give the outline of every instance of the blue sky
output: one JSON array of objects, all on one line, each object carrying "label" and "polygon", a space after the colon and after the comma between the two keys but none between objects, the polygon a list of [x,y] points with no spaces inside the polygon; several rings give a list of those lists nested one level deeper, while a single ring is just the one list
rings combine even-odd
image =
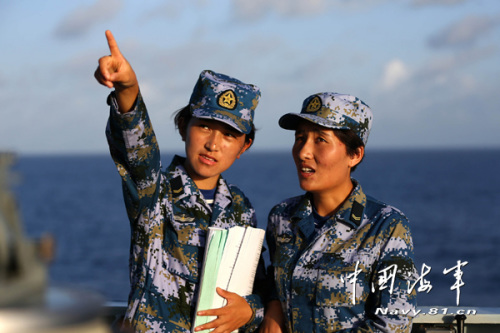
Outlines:
[{"label": "blue sky", "polygon": [[256,113],[257,136],[253,150],[287,150],[291,148],[293,133],[278,128],[277,121],[285,112],[299,112],[303,100],[313,93],[327,91],[353,94],[372,107],[374,122],[368,148],[500,147],[500,0],[336,0],[134,1],[109,0],[49,1],[0,1],[0,102],[2,106],[0,128],[0,150],[12,150],[22,154],[71,153],[107,153],[104,130],[108,114],[106,99],[109,89],[99,85],[93,77],[98,58],[109,53],[104,33],[107,28],[113,32],[122,51],[135,70],[163,152],[184,149],[172,121],[172,112],[186,105],[201,69],[212,69],[258,85],[262,91],[262,99]]}]

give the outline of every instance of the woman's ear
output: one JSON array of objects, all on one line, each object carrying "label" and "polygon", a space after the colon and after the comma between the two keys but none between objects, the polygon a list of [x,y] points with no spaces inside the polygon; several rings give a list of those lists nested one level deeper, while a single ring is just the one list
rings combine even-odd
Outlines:
[{"label": "woman's ear", "polygon": [[247,139],[244,144],[236,158],[239,159],[244,152],[249,149],[252,144],[253,140],[251,139]]},{"label": "woman's ear", "polygon": [[355,152],[351,157],[351,159],[349,163],[349,167],[352,168],[358,164],[360,163],[363,158],[364,154],[364,146],[361,146],[357,148]]}]

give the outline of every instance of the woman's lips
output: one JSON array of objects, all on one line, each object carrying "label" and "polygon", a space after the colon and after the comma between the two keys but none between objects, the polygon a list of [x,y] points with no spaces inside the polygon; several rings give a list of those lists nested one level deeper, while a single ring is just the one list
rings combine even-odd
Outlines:
[{"label": "woman's lips", "polygon": [[205,164],[212,165],[214,165],[217,161],[216,159],[208,155],[202,154],[200,154],[200,161]]}]

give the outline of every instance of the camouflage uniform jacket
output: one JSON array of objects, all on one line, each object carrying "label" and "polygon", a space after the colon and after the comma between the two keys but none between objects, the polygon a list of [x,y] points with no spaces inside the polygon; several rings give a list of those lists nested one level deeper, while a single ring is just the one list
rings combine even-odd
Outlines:
[{"label": "camouflage uniform jacket", "polygon": [[[182,165],[184,159],[176,156],[166,171],[161,171],[160,154],[153,129],[140,93],[134,109],[125,114],[120,114],[113,93],[107,101],[111,106],[110,116],[106,132],[111,153],[122,179],[124,196],[131,227],[130,272],[131,286],[126,321],[137,332],[190,332],[193,319],[207,231],[209,226],[228,228],[235,225],[248,226],[256,226],[255,212],[248,200],[238,188],[228,184],[220,177],[212,209],[206,202],[194,182],[187,174]],[[253,321],[243,328],[249,330],[256,329],[263,316],[263,307],[259,296],[251,295],[245,297],[254,312]]]},{"label": "camouflage uniform jacket", "polygon": [[[409,295],[406,282],[414,283],[417,276],[413,261],[413,249],[408,220],[399,210],[366,196],[359,185],[354,180],[355,188],[335,215],[329,218],[319,230],[315,231],[311,194],[288,199],[274,207],[270,212],[267,237],[272,263],[268,277],[272,278],[274,273],[275,299],[280,299],[289,332],[410,332],[412,316],[416,305],[416,294],[414,289]],[[394,275],[392,291],[390,278],[384,283],[383,276],[390,277],[396,266],[398,271]]]}]

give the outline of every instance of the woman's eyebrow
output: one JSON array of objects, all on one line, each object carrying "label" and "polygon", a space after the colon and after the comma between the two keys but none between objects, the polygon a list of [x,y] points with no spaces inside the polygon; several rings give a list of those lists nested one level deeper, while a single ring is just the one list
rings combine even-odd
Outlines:
[{"label": "woman's eyebrow", "polygon": [[334,132],[333,131],[321,129],[319,129],[315,131],[320,134],[329,136],[330,135]]},{"label": "woman's eyebrow", "polygon": [[309,130],[299,129],[295,130],[295,135],[302,134],[308,132],[312,132],[323,135],[330,135],[334,132],[332,131],[326,130],[319,128],[317,129],[313,129]]}]

